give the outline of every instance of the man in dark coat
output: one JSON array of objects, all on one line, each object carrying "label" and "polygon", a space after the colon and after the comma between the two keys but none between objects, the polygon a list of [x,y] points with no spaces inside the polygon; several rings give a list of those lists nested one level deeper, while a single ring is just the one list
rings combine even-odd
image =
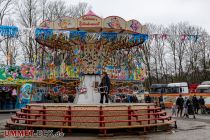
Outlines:
[{"label": "man in dark coat", "polygon": [[159,98],[159,106],[163,109],[165,109],[164,100],[163,102],[163,98],[162,94]]},{"label": "man in dark coat", "polygon": [[199,105],[199,106],[201,110],[201,113],[204,114],[205,112],[205,101],[203,97],[201,95],[198,101]]},{"label": "man in dark coat", "polygon": [[103,75],[100,85],[99,84],[101,96],[100,101],[100,103],[103,103],[104,97],[105,95],[105,103],[108,103],[108,98],[110,90],[110,78],[109,78],[107,73],[105,72],[102,73]]},{"label": "man in dark coat", "polygon": [[[188,111],[188,115],[193,115],[194,120],[196,118],[195,115],[195,111],[193,105],[192,96],[190,96],[186,103]],[[188,116],[188,118],[189,118],[189,117]]]},{"label": "man in dark coat", "polygon": [[197,97],[194,95],[192,99],[193,105],[194,110],[197,115],[198,113],[199,107],[199,103]]},{"label": "man in dark coat", "polygon": [[178,109],[177,114],[177,118],[179,113],[180,111],[180,117],[182,117],[183,108],[184,102],[184,100],[181,94],[180,94],[176,101],[176,104]]}]

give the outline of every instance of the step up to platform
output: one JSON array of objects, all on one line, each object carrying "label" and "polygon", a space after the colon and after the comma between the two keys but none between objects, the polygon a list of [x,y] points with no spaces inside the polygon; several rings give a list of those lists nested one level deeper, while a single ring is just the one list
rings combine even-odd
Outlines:
[{"label": "step up to platform", "polygon": [[19,126],[23,127],[36,129],[37,128],[47,128],[51,129],[55,128],[66,129],[97,129],[105,134],[107,130],[113,129],[136,128],[142,128],[146,131],[146,128],[161,126],[168,126],[172,124],[177,122],[174,120],[158,107],[153,104],[111,104],[103,105],[99,104],[91,105],[87,105],[81,104],[83,105],[67,104],[69,103],[63,104],[55,104],[47,103],[45,104],[30,104],[25,108],[21,109],[21,111],[17,111],[15,115],[12,115],[11,120],[7,122],[7,126],[14,129],[15,126]]}]

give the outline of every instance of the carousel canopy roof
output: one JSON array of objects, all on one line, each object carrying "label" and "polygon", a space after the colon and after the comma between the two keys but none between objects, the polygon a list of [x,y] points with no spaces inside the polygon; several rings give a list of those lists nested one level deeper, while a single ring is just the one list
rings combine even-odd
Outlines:
[{"label": "carousel canopy roof", "polygon": [[101,41],[101,45],[111,45],[114,50],[119,49],[131,48],[134,46],[142,45],[141,44],[148,39],[148,35],[144,34],[146,29],[145,26],[141,25],[139,21],[133,20],[126,21],[122,18],[117,16],[111,16],[104,18],[98,17],[95,13],[90,10],[87,14],[76,19],[71,17],[64,17],[60,18],[55,21],[51,21],[47,20],[42,22],[39,28],[36,29],[36,40],[41,44],[49,47],[55,49],[71,50],[71,46],[75,46],[83,44],[93,44]]},{"label": "carousel canopy roof", "polygon": [[39,27],[42,28],[49,29],[68,30],[78,30],[90,32],[107,32],[134,33],[139,33],[144,34],[146,29],[146,27],[142,25],[139,21],[133,19],[128,21],[124,20],[124,19],[118,16],[111,16],[104,18],[102,18],[98,16],[93,12],[90,10],[88,13],[83,16],[79,17],[80,18],[64,17],[60,18],[54,21],[46,20],[41,23]]}]

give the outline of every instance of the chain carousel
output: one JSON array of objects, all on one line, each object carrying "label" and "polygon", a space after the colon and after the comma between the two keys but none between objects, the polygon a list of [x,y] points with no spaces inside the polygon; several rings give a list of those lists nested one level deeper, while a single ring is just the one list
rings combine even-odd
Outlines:
[{"label": "chain carousel", "polygon": [[146,41],[148,37],[145,33],[145,26],[141,25],[137,20],[132,20],[126,21],[122,18],[117,16],[110,16],[104,19],[95,15],[91,10],[87,14],[76,19],[69,17],[64,17],[54,21],[44,21],[36,31],[36,41],[44,47],[49,48],[55,52],[59,51],[64,52],[69,61],[69,64],[80,77],[80,85],[77,89],[77,93],[74,104],[63,103],[57,104],[29,104],[16,113],[7,124],[10,129],[17,126],[28,128],[59,128],[63,131],[74,132],[74,129],[91,129],[99,130],[100,133],[107,134],[107,130],[119,129],[136,128],[141,129],[145,132],[159,126],[168,126],[164,129],[168,129],[171,124],[176,123],[170,116],[166,115],[165,111],[153,104],[135,103],[121,103],[99,104],[100,94],[97,89],[101,79],[100,76],[103,71],[107,71],[111,79],[122,81],[128,81],[140,77],[140,80],[144,80],[139,76],[142,70],[141,63],[141,52],[142,44]]}]

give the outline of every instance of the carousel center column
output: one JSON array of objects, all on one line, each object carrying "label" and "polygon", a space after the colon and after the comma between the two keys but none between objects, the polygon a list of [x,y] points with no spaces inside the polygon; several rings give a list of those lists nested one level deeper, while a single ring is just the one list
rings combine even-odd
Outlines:
[{"label": "carousel center column", "polygon": [[[97,89],[98,82],[99,84],[101,80],[100,75],[92,74],[85,74],[87,75],[83,75],[81,85],[82,88],[78,89],[77,94],[74,101],[75,104],[95,104],[100,103],[100,94]],[[86,91],[83,91],[84,90]]]}]

